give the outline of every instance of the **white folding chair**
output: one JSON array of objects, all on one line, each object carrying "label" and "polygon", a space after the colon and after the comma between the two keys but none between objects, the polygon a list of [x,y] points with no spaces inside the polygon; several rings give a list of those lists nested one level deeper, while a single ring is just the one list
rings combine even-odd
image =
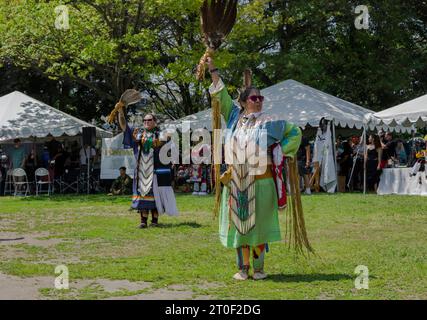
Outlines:
[{"label": "white folding chair", "polygon": [[25,188],[25,194],[23,195],[27,196],[28,193],[30,188],[27,176],[25,171],[21,168],[16,168],[18,169],[14,169],[12,173],[13,181],[15,188],[14,196],[21,195],[23,194],[22,190],[24,186]]},{"label": "white folding chair", "polygon": [[[35,172],[36,193],[36,197],[40,193],[44,193],[42,192],[48,193],[49,196],[51,193],[51,184],[52,184],[48,170],[44,168],[38,168]],[[43,185],[47,185],[47,190],[43,191]]]},{"label": "white folding chair", "polygon": [[8,194],[12,194],[14,192],[13,181],[12,175],[13,169],[9,169],[6,174],[4,190],[4,195]]}]

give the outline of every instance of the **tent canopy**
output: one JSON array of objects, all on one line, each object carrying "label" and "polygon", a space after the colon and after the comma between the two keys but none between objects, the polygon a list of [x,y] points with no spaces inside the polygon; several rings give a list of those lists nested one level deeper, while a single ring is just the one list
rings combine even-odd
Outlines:
[{"label": "tent canopy", "polygon": [[[334,120],[335,124],[344,128],[347,127],[361,129],[364,124],[364,118],[365,114],[374,112],[370,110],[315,89],[294,80],[287,80],[261,90],[261,93],[265,98],[263,106],[263,111],[270,115],[274,115],[280,119],[286,120],[304,128],[308,125],[317,127],[322,116],[329,120]],[[211,130],[211,110],[208,109],[192,115],[190,115],[168,124],[165,126],[179,126],[182,121],[190,121],[190,125],[192,129],[201,128],[206,128]]]},{"label": "tent canopy", "polygon": [[381,124],[380,125],[384,124],[392,127],[400,125],[400,126],[409,127],[414,125],[421,128],[427,126],[427,94],[417,98],[396,106],[373,114],[368,117],[368,121],[371,123]]},{"label": "tent canopy", "polygon": [[[167,121],[163,124],[161,126],[165,128],[169,128],[174,129],[179,128],[181,131],[184,123],[189,123],[192,130],[201,129],[205,128],[212,132],[212,125],[211,123],[212,119],[211,112],[211,108],[204,110],[191,115],[189,115],[174,121]],[[225,123],[223,117],[221,117],[222,126],[224,129]]]},{"label": "tent canopy", "polygon": [[[42,137],[46,137],[49,133],[56,137],[61,136],[65,134],[69,136],[75,136],[82,132],[82,127],[94,127],[93,125],[72,116],[28,96],[18,91],[15,91],[0,98],[0,141],[10,140],[15,138]],[[97,135],[101,137],[112,137],[111,133],[96,127]]]}]

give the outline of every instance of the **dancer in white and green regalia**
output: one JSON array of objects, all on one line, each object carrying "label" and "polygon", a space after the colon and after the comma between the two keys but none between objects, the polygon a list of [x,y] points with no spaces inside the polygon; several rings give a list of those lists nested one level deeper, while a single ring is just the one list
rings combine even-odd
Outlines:
[{"label": "dancer in white and green regalia", "polygon": [[[221,243],[226,247],[236,249],[238,271],[233,277],[237,280],[245,280],[249,278],[250,258],[252,252],[253,280],[263,279],[267,276],[264,270],[264,256],[270,242],[281,241],[282,237],[279,224],[277,187],[273,178],[272,163],[273,150],[281,152],[288,160],[296,156],[301,140],[301,130],[295,125],[283,120],[276,120],[262,111],[263,99],[259,90],[253,87],[248,87],[241,93],[239,98],[240,106],[233,102],[211,58],[207,58],[206,63],[209,69],[213,82],[209,89],[212,100],[219,101],[219,107],[227,125],[226,144],[233,139],[237,142],[245,133],[250,136],[250,140],[260,143],[262,134],[266,134],[267,165],[263,173],[249,174],[251,164],[247,162],[242,164],[234,163],[228,165],[230,183],[225,185],[222,193],[219,214],[219,234]],[[304,239],[301,244],[311,251],[304,228],[298,231]],[[232,149],[235,154],[237,148],[241,148],[240,143],[234,143]],[[303,220],[301,211],[300,221]]]}]

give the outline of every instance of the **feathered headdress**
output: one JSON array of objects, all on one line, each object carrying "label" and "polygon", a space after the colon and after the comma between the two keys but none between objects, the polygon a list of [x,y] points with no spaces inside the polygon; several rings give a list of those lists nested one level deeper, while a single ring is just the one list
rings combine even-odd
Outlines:
[{"label": "feathered headdress", "polygon": [[237,14],[237,0],[205,0],[201,8],[201,27],[203,35],[203,39],[206,46],[206,50],[199,63],[197,69],[197,79],[200,81],[204,79],[205,73],[205,64],[207,57],[212,56],[215,50],[219,48],[225,38],[231,31],[235,23]]}]

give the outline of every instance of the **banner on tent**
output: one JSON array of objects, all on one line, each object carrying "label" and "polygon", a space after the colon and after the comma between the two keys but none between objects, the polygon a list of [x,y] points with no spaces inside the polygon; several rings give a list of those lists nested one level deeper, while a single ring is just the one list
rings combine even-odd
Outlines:
[{"label": "banner on tent", "polygon": [[112,138],[106,138],[102,139],[101,169],[101,179],[116,179],[119,175],[119,168],[123,166],[127,168],[127,174],[132,177],[133,177],[135,166],[136,168],[136,162],[133,153],[133,149],[124,149],[122,142],[123,140],[123,134],[120,134]]}]

